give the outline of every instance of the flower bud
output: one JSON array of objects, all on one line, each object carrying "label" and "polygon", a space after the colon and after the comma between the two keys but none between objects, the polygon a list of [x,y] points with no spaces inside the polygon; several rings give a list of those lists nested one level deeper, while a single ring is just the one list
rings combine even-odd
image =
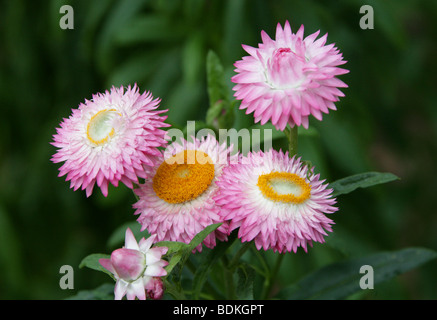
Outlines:
[{"label": "flower bud", "polygon": [[135,250],[122,248],[114,251],[111,255],[110,259],[113,267],[121,279],[128,281],[132,281],[136,279],[141,276],[144,272],[146,265],[146,260],[145,256],[142,252]]},{"label": "flower bud", "polygon": [[162,298],[164,293],[164,286],[163,281],[160,279],[162,278],[154,277],[147,283],[146,287],[146,291],[147,297],[154,300],[158,300]]}]

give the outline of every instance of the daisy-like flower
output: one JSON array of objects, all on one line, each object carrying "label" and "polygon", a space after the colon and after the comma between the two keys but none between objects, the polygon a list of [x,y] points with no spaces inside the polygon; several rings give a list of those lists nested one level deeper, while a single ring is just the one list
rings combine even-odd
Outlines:
[{"label": "daisy-like flower", "polygon": [[[125,235],[125,246],[112,252],[110,259],[100,259],[99,261],[102,266],[114,275],[116,282],[114,293],[116,300],[121,300],[126,294],[127,300],[134,300],[136,297],[141,300],[146,300],[147,292],[156,287],[157,277],[162,277],[168,275],[164,268],[168,265],[167,261],[161,259],[163,255],[167,252],[168,248],[164,247],[151,247],[155,239],[155,235],[150,236],[148,239],[142,238],[138,244],[131,230],[128,228]],[[162,285],[159,295],[162,296]]]},{"label": "daisy-like flower", "polygon": [[106,197],[108,193],[108,183],[118,186],[119,180],[132,189],[132,183],[138,183],[138,178],[146,178],[144,166],[153,166],[160,155],[159,147],[166,146],[165,131],[159,128],[170,126],[163,121],[168,117],[159,115],[167,110],[156,110],[159,105],[160,99],[154,99],[149,91],[141,94],[136,84],[133,88],[129,87],[112,88],[110,92],[93,95],[92,100],[86,100],[76,109],[72,109],[72,115],[67,119],[63,119],[51,144],[58,148],[51,160],[55,163],[65,162],[60,168],[59,176],[67,175],[66,180],[71,181],[70,187],[76,190],[80,187],[86,190],[87,198],[91,195],[95,183]]},{"label": "daisy-like flower", "polygon": [[[213,136],[209,135],[199,140],[187,141],[182,139],[181,144],[175,142],[169,146],[159,164],[151,169],[151,178],[135,190],[140,200],[132,206],[136,209],[135,214],[139,215],[138,221],[142,226],[142,230],[146,229],[152,234],[157,234],[156,241],[176,241],[189,243],[195,235],[204,230],[204,228],[212,224],[223,222],[219,214],[219,209],[215,204],[213,197],[217,191],[216,180],[221,174],[223,169],[230,161],[234,161],[238,155],[231,155],[232,147],[227,148],[226,143],[220,144]],[[228,225],[224,222],[220,227],[206,237],[203,243],[206,247],[213,248],[216,244],[216,238],[221,241],[227,240],[228,230]],[[195,250],[202,251],[202,243]]]},{"label": "daisy-like flower", "polygon": [[219,187],[219,191],[214,198],[217,204],[221,207],[220,214],[224,220],[230,220],[230,231],[239,227],[238,236],[244,242],[254,240],[256,248],[266,250],[271,249],[276,252],[296,252],[298,247],[302,247],[306,253],[308,245],[312,246],[313,242],[323,242],[327,231],[331,232],[333,221],[325,216],[338,210],[334,205],[337,201],[331,195],[332,191],[319,178],[320,174],[315,174],[300,162],[300,158],[289,158],[286,152],[272,150],[265,152],[249,153],[240,163],[228,166],[224,171],[216,183]]},{"label": "daisy-like flower", "polygon": [[254,113],[255,122],[265,123],[270,120],[277,129],[283,131],[287,123],[292,127],[301,125],[308,129],[309,120],[308,116],[312,114],[316,119],[322,120],[322,113],[328,113],[329,109],[336,110],[335,102],[344,95],[338,88],[348,86],[335,76],[350,72],[337,66],[346,63],[334,44],[326,45],[327,34],[317,40],[320,30],[303,39],[304,29],[303,24],[296,34],[292,33],[288,20],[283,27],[278,23],[276,31],[276,39],[272,40],[263,30],[261,34],[263,43],[259,44],[258,48],[245,45],[242,46],[249,54],[234,64],[235,70],[238,74],[232,77],[232,81],[237,84],[233,87],[237,99],[241,100],[240,109],[246,109],[247,114]]}]

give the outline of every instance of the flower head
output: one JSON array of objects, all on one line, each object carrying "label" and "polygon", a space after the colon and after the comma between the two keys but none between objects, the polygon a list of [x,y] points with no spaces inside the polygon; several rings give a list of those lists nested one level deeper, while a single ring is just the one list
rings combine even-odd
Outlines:
[{"label": "flower head", "polygon": [[147,298],[154,300],[158,300],[162,298],[164,294],[164,285],[162,279],[158,277],[153,277],[147,284],[145,288],[146,290],[146,294]]},{"label": "flower head", "polygon": [[[138,244],[132,232],[128,227],[125,236],[125,246],[112,252],[110,259],[100,259],[99,261],[102,266],[113,274],[116,279],[116,283],[114,293],[116,300],[120,300],[126,295],[128,300],[134,300],[136,296],[141,300],[145,300],[147,292],[151,290],[156,291],[157,284],[155,278],[167,275],[164,267],[169,263],[161,258],[167,251],[166,247],[151,247],[156,236],[153,235],[147,239],[142,238]],[[154,294],[162,296],[162,286],[160,291]]]},{"label": "flower head", "polygon": [[73,109],[70,117],[62,121],[54,137],[53,145],[58,149],[51,159],[55,163],[65,162],[60,168],[59,176],[67,175],[66,180],[71,182],[71,188],[77,190],[80,186],[90,197],[95,183],[106,197],[108,193],[108,183],[118,186],[119,180],[132,189],[132,183],[138,183],[138,177],[146,178],[144,167],[154,165],[160,152],[157,148],[166,145],[165,131],[159,128],[170,126],[164,122],[167,116],[159,116],[159,114],[166,111],[157,110],[160,100],[152,97],[151,93],[147,92],[140,94],[136,84],[133,88],[129,86],[126,90],[122,87],[118,88],[113,87],[110,92],[93,95],[92,100],[87,100],[79,105],[78,109]]},{"label": "flower head", "polygon": [[[219,214],[219,209],[212,199],[217,190],[216,179],[220,176],[223,169],[230,160],[232,148],[227,148],[226,143],[220,145],[214,137],[210,135],[208,137],[191,141],[182,140],[182,144],[174,143],[167,148],[158,165],[151,169],[151,179],[147,179],[135,192],[139,197],[139,201],[134,204],[135,214],[139,215],[138,221],[142,224],[142,230],[146,229],[151,233],[157,235],[156,241],[176,241],[188,243],[193,239],[195,235],[211,224],[223,222]],[[227,224],[222,224],[216,231],[207,236],[203,242],[207,247],[211,248],[215,246],[217,238],[222,241],[227,239],[228,229]],[[195,248],[201,252],[202,244]]]},{"label": "flower head", "polygon": [[295,157],[290,159],[287,154],[272,149],[268,152],[249,153],[240,163],[226,167],[217,182],[220,190],[214,198],[217,204],[221,207],[220,214],[224,220],[230,220],[230,230],[239,228],[239,236],[243,242],[254,240],[257,248],[266,250],[296,252],[298,247],[302,247],[307,252],[307,244],[312,245],[312,241],[323,242],[327,231],[332,231],[331,225],[333,221],[325,216],[338,210],[334,205],[336,201],[331,195],[333,189],[327,189],[327,185],[319,180],[319,174],[315,175]]},{"label": "flower head", "polygon": [[349,71],[338,67],[345,63],[339,50],[335,48],[334,44],[326,45],[327,34],[316,41],[319,31],[303,39],[304,29],[303,25],[294,35],[287,20],[283,29],[278,22],[276,33],[276,40],[272,40],[263,30],[261,34],[263,42],[256,48],[245,45],[242,47],[250,54],[235,63],[235,70],[238,74],[232,77],[236,98],[242,101],[239,109],[246,109],[247,114],[254,112],[255,121],[264,124],[270,120],[277,129],[283,131],[287,124],[308,127],[309,121],[308,116],[312,114],[317,120],[322,120],[322,113],[328,113],[329,109],[336,110],[334,102],[344,95],[338,88],[348,86],[336,77]]}]

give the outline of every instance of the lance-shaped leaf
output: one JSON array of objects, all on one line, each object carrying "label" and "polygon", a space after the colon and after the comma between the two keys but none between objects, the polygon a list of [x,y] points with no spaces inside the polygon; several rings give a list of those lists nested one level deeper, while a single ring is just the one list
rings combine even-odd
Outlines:
[{"label": "lance-shaped leaf", "polygon": [[401,250],[390,252],[381,252],[367,256],[348,260],[331,264],[315,271],[294,284],[281,290],[277,297],[287,299],[344,299],[355,293],[363,290],[360,285],[360,279],[366,275],[359,272],[363,266],[370,266],[373,270],[373,284],[375,289],[378,284],[391,279],[398,275],[416,268],[433,259],[437,258],[437,252],[424,248],[406,248]]},{"label": "lance-shaped leaf", "polygon": [[219,58],[215,52],[209,51],[207,55],[207,60],[206,64],[207,72],[208,96],[209,94],[210,108],[214,105],[219,101],[225,101],[229,102],[228,91],[224,75],[224,70]]},{"label": "lance-shaped leaf", "polygon": [[349,193],[353,191],[358,188],[365,188],[384,183],[390,182],[395,180],[399,180],[399,177],[391,173],[370,172],[366,172],[340,179],[330,184],[330,187],[334,189],[333,195],[334,197],[340,195]]}]

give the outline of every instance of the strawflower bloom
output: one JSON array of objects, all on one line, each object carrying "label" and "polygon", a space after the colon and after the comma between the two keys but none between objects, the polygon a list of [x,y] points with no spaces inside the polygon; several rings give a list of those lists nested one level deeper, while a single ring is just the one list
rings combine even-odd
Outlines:
[{"label": "strawflower bloom", "polygon": [[163,267],[169,265],[167,261],[161,259],[163,255],[167,252],[168,248],[164,247],[151,247],[155,238],[154,234],[146,239],[143,237],[138,244],[131,230],[128,228],[125,235],[125,246],[112,252],[110,259],[100,259],[99,261],[102,266],[114,275],[116,282],[114,293],[116,300],[121,300],[126,294],[127,300],[134,300],[136,297],[141,300],[145,300],[148,294],[152,290],[157,290],[156,295],[162,297],[163,292],[158,290],[156,281],[157,277],[162,277],[168,274]]},{"label": "strawflower bloom", "polygon": [[63,119],[51,144],[58,148],[51,160],[55,163],[65,162],[60,168],[59,176],[67,175],[65,180],[70,181],[70,188],[86,190],[87,198],[91,195],[95,183],[106,197],[108,193],[108,183],[118,186],[119,180],[131,189],[134,183],[138,183],[138,178],[146,178],[144,167],[153,166],[160,155],[159,147],[166,146],[165,133],[161,128],[170,126],[164,122],[167,116],[159,116],[167,110],[157,110],[160,100],[153,98],[150,92],[139,93],[139,88],[135,84],[134,87],[120,88],[113,87],[110,92],[93,95],[91,100],[86,100],[76,109],[72,109],[72,115],[67,119]]},{"label": "strawflower bloom", "polygon": [[272,149],[267,152],[250,153],[239,163],[226,167],[216,183],[219,187],[219,191],[214,198],[217,205],[221,206],[220,214],[224,220],[230,220],[230,230],[239,228],[238,235],[242,242],[254,241],[257,248],[266,250],[271,249],[275,252],[296,252],[298,247],[302,247],[306,253],[308,245],[312,246],[313,242],[324,242],[324,236],[332,230],[331,226],[334,222],[325,216],[338,210],[334,205],[337,201],[331,195],[332,191],[323,180],[319,180],[319,174],[315,174],[300,162],[300,158],[289,158],[287,153]]},{"label": "strawflower bloom", "polygon": [[[215,204],[213,198],[217,190],[215,181],[221,175],[223,168],[238,155],[231,155],[232,147],[227,148],[226,143],[220,144],[213,136],[209,135],[199,140],[194,138],[191,142],[182,139],[181,143],[174,143],[169,146],[159,164],[151,169],[151,178],[135,190],[140,200],[132,206],[136,209],[135,214],[139,215],[138,221],[142,226],[142,230],[146,229],[152,234],[157,234],[156,241],[176,241],[188,243],[200,232],[206,227],[212,224],[223,222],[219,214],[219,209]],[[213,248],[216,244],[216,239],[223,241],[227,240],[228,230],[228,225],[224,222],[220,227],[206,237],[203,243],[207,248]],[[194,250],[201,251],[202,243]]]},{"label": "strawflower bloom", "polygon": [[320,31],[315,32],[304,39],[304,29],[303,24],[296,34],[292,33],[288,20],[283,27],[278,23],[276,31],[276,39],[272,40],[265,31],[261,32],[263,42],[256,48],[246,45],[242,46],[249,54],[234,64],[235,70],[238,74],[232,77],[232,81],[237,84],[232,88],[235,92],[234,96],[241,101],[240,109],[246,109],[247,114],[254,113],[255,122],[265,123],[270,120],[277,129],[283,131],[287,123],[292,127],[301,125],[308,129],[309,122],[308,115],[313,115],[316,119],[322,120],[322,113],[328,113],[329,109],[336,110],[335,102],[345,95],[338,88],[348,86],[335,76],[350,72],[337,66],[346,63],[334,44],[325,45],[327,38],[327,34],[317,40]]}]

